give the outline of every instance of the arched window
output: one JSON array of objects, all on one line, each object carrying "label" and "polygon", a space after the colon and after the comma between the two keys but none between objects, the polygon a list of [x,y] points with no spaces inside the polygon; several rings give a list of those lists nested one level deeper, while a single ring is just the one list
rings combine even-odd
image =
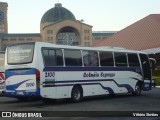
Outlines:
[{"label": "arched window", "polygon": [[79,45],[78,38],[78,33],[74,28],[70,27],[66,27],[64,28],[63,28],[59,31],[57,35],[57,39],[56,43],[58,44],[67,45]]}]

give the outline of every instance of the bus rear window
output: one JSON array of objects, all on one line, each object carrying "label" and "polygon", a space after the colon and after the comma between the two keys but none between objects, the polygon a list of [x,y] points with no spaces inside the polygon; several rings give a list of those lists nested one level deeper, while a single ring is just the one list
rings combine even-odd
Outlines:
[{"label": "bus rear window", "polygon": [[27,43],[29,44],[22,44],[12,45],[7,48],[7,60],[8,64],[24,64],[31,63],[33,59],[34,49],[34,44],[32,43],[33,44],[29,43],[31,44]]}]

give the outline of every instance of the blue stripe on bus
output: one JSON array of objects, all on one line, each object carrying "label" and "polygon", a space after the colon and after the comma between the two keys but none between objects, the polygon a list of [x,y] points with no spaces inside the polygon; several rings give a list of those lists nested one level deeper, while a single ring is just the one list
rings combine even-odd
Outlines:
[{"label": "blue stripe on bus", "polygon": [[6,85],[6,89],[9,90],[15,90],[22,84],[30,80],[33,80],[31,79],[26,79],[28,80],[23,80],[22,82],[15,84],[10,85]]},{"label": "blue stripe on bus", "polygon": [[88,83],[82,85],[91,85],[96,84],[100,85],[103,89],[108,90],[105,92],[109,92],[109,94],[115,94],[112,88],[103,86],[101,83],[93,83],[87,84]]},{"label": "blue stripe on bus", "polygon": [[10,76],[17,75],[21,75],[32,74],[36,74],[36,69],[35,68],[27,69],[24,68],[24,71],[23,69],[11,70],[6,70],[5,73],[5,77],[6,79],[10,77]]},{"label": "blue stripe on bus", "polygon": [[139,81],[144,81],[141,79],[137,79],[139,78],[130,77],[133,79]]},{"label": "blue stripe on bus", "polygon": [[46,67],[45,66],[44,71],[89,71],[87,70],[92,71],[107,71],[105,70],[110,71],[114,71],[112,70],[117,71],[129,71],[127,70],[132,71],[136,71],[136,69],[141,69],[138,67],[133,67],[135,68],[131,67],[133,68],[129,67]]},{"label": "blue stripe on bus", "polygon": [[45,71],[130,71],[135,72],[141,75],[142,75],[142,73],[140,67],[46,67],[42,70]]},{"label": "blue stripe on bus", "polygon": [[[5,95],[8,97],[33,97],[34,94],[34,97],[40,97],[40,88],[36,88],[35,90],[17,90],[18,87],[22,84],[30,80],[31,80],[33,79],[29,79],[25,80],[19,83],[11,85],[6,85],[6,91]],[[23,93],[24,94],[18,94],[19,91]]]},{"label": "blue stripe on bus", "polygon": [[[137,73],[141,75],[142,75],[141,70],[139,67],[135,67],[129,68],[131,67],[124,67],[126,68],[122,67],[46,67],[42,70],[45,71],[129,71]],[[72,81],[72,80],[67,81],[69,80],[65,81],[55,81],[55,83],[64,83],[79,82],[93,82],[108,81],[112,81],[119,87],[123,87],[127,89],[128,93],[130,93],[134,92],[134,90],[130,85],[126,84],[118,84],[115,80],[111,79],[107,80],[108,79],[103,79],[99,80],[76,80]],[[114,90],[113,92],[112,88],[108,87],[104,87],[101,83],[81,83],[81,85],[86,85],[99,84],[103,89],[107,89],[109,92],[109,94],[114,94]],[[55,85],[45,85],[45,87],[53,87],[68,86],[72,86],[75,84],[65,84],[57,85],[53,84]],[[140,80],[138,79],[133,79],[136,80]]]},{"label": "blue stripe on bus", "polygon": [[[38,88],[34,90],[21,90],[15,91],[17,90],[11,91],[8,92],[7,90],[5,94],[7,97],[15,97],[13,98],[18,97],[16,98],[20,97],[41,97],[40,92],[40,88]],[[20,94],[18,93],[19,91],[23,93],[24,94]],[[35,96],[33,96],[33,95],[34,95]]]},{"label": "blue stripe on bus", "polygon": [[[55,87],[68,86],[72,86],[75,84],[58,84],[58,85],[54,83],[67,83],[78,82],[82,82],[79,84],[84,85],[89,85],[98,84],[99,85],[104,89],[108,90],[110,94],[114,94],[114,91],[109,87],[105,87],[100,83],[83,83],[86,82],[97,82],[108,81],[112,81],[119,87],[123,87],[127,89],[128,93],[130,93],[134,92],[134,90],[130,85],[126,84],[118,84],[115,80],[111,79],[102,79],[98,80],[76,80],[62,81],[57,81],[53,82],[53,84],[48,83],[51,85],[44,85],[42,86],[45,87]],[[45,82],[43,83],[45,84]]]},{"label": "blue stripe on bus", "polygon": [[[109,87],[105,87],[100,83],[83,83],[80,85],[99,85],[104,89],[108,91],[105,91],[110,93],[108,94],[114,94],[114,93],[113,89]],[[60,85],[43,85],[43,87],[63,87],[61,86],[65,87],[69,86],[73,86],[75,84],[62,84]]]}]

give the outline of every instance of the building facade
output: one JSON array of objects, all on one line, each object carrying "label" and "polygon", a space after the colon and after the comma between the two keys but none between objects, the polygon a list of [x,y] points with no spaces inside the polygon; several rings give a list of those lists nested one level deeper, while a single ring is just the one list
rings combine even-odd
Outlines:
[{"label": "building facade", "polygon": [[93,43],[92,46],[93,46],[102,41],[107,40],[109,39],[107,38],[109,38],[116,33],[118,32],[115,31],[93,31],[92,34]]},{"label": "building facade", "polygon": [[4,2],[0,2],[0,33],[8,33],[8,23],[7,16],[8,4]]},{"label": "building facade", "polygon": [[49,10],[43,15],[41,20],[40,31],[42,38],[44,42],[48,42],[57,44],[72,45],[92,46],[92,26],[87,24],[84,24],[83,21],[76,20],[76,19],[72,12],[63,7],[62,8],[62,4],[58,3],[54,5],[56,6],[55,7]]},{"label": "building facade", "polygon": [[4,51],[8,44],[9,45],[14,43],[27,42],[37,42],[35,41],[47,42],[57,44],[69,45],[86,46],[91,46],[97,42],[98,41],[110,36],[116,32],[99,32],[101,31],[96,32],[92,32],[92,26],[88,24],[85,24],[83,20],[76,20],[76,18],[72,12],[67,9],[63,7],[61,3],[56,3],[54,7],[45,12],[40,21],[40,33],[30,33],[22,34],[20,33],[16,34],[12,34],[8,33],[7,14],[8,4],[3,2],[0,2],[0,49]]},{"label": "building facade", "polygon": [[132,24],[118,32],[111,37],[106,40],[100,42],[94,45],[96,47],[104,46],[108,46],[121,47],[134,50],[138,50],[143,51],[155,57],[156,59],[157,65],[160,69],[160,14],[151,14],[147,16]]}]

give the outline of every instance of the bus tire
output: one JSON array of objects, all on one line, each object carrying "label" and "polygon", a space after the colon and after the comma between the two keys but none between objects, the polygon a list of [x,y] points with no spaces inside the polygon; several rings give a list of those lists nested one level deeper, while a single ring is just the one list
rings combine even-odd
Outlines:
[{"label": "bus tire", "polygon": [[45,104],[49,104],[49,100],[46,98],[42,98],[42,102]]},{"label": "bus tire", "polygon": [[141,86],[141,84],[139,83],[137,83],[135,87],[135,90],[132,94],[136,96],[140,96],[141,94],[141,89],[142,91]]},{"label": "bus tire", "polygon": [[71,93],[71,100],[76,103],[81,101],[81,100],[83,96],[82,88],[79,86],[74,86]]}]

